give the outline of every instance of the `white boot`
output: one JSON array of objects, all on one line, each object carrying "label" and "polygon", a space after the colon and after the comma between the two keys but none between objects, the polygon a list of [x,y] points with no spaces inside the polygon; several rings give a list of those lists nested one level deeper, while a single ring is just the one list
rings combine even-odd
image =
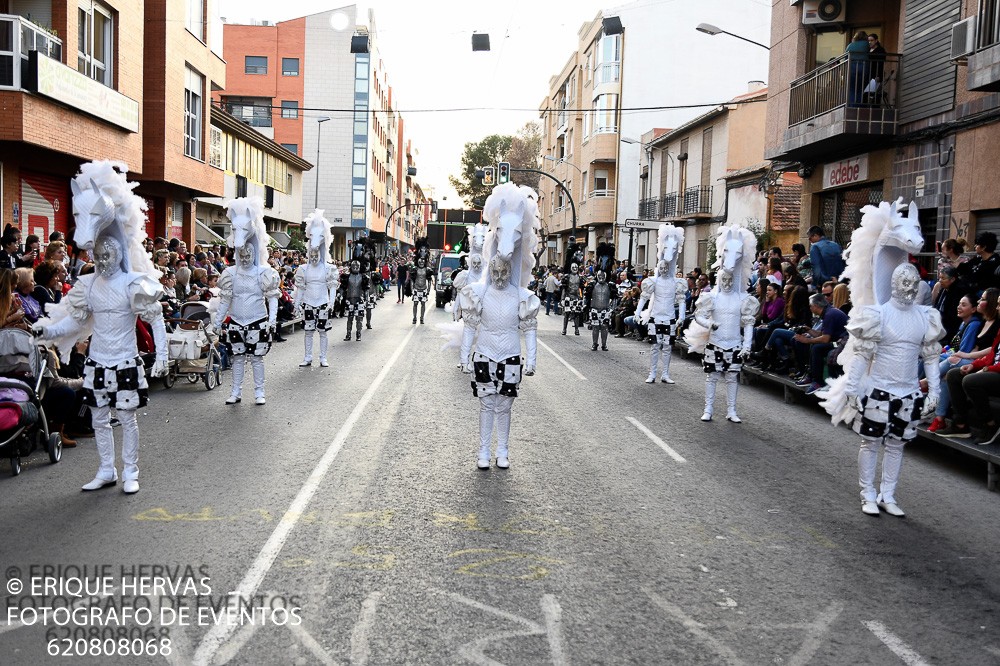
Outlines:
[{"label": "white boot", "polygon": [[310,367],[313,359],[313,345],[314,331],[304,331],[304,356],[303,360],[299,365],[299,367]]},{"label": "white boot", "polygon": [[478,469],[489,469],[490,465],[490,451],[494,420],[495,416],[495,396],[491,395],[480,398],[480,444],[477,463]]},{"label": "white boot", "polygon": [[670,361],[672,353],[672,349],[669,345],[669,339],[664,343],[664,347],[661,352],[661,362],[662,372],[660,380],[662,383],[671,384],[675,384],[674,380],[672,380],[669,374]]},{"label": "white boot", "polygon": [[95,434],[95,442],[99,457],[99,468],[93,480],[81,487],[85,491],[92,491],[117,484],[118,477],[115,467],[115,449],[114,434],[109,422],[110,418],[110,407],[91,407],[92,424]]},{"label": "white boot", "polygon": [[507,396],[496,396],[496,425],[498,442],[496,456],[496,464],[498,468],[505,469],[509,468],[508,448],[512,406],[514,398]]},{"label": "white boot", "polygon": [[232,385],[231,396],[226,401],[226,405],[232,405],[241,402],[241,396],[242,384],[245,372],[246,362],[246,355],[236,355],[233,361],[232,370]]},{"label": "white boot", "polygon": [[742,422],[736,412],[736,403],[738,388],[738,373],[732,372],[727,372],[725,378],[727,394],[727,420],[734,423],[740,423]]},{"label": "white boot", "polygon": [[713,372],[706,375],[706,387],[705,410],[700,421],[707,422],[712,421],[717,384],[719,377],[719,372]]},{"label": "white boot", "polygon": [[862,510],[864,514],[875,516],[879,515],[876,491],[874,487],[874,481],[876,473],[880,441],[863,438],[861,444],[858,456],[860,494],[862,502]]},{"label": "white boot", "polygon": [[328,334],[326,330],[322,330],[319,332],[320,350],[320,367],[329,367],[329,364],[327,360],[328,338]]},{"label": "white boot", "polygon": [[879,495],[876,501],[879,507],[887,513],[896,517],[902,517],[906,515],[896,502],[894,495],[902,465],[904,442],[885,438],[884,443],[882,466],[882,476]]},{"label": "white boot", "polygon": [[135,410],[118,410],[117,415],[122,424],[122,434],[123,442],[122,446],[123,474],[124,481],[123,490],[126,494],[133,494],[139,491],[138,476],[139,430]]},{"label": "white boot", "polygon": [[655,342],[651,345],[650,354],[650,368],[649,375],[646,380],[646,383],[656,383],[656,378],[657,366],[660,355],[659,342]]},{"label": "white boot", "polygon": [[265,400],[264,381],[265,377],[263,356],[250,356],[255,389],[255,405],[265,405]]}]

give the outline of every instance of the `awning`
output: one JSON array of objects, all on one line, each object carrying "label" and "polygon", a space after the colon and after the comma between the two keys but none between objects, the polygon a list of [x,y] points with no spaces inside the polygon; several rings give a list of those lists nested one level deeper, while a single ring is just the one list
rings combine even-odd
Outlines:
[{"label": "awning", "polygon": [[273,239],[280,249],[286,249],[290,243],[291,239],[290,235],[281,231],[269,231],[268,235]]},{"label": "awning", "polygon": [[[209,234],[208,239],[211,243],[207,243],[201,239],[197,240],[201,244],[226,244],[226,239],[218,234],[210,227],[200,220],[196,218],[196,225],[208,234]],[[200,230],[199,232],[196,236],[201,236]]]}]

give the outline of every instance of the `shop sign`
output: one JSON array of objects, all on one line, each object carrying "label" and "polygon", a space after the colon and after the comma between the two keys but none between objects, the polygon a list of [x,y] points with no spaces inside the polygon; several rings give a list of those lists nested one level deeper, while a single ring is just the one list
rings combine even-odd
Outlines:
[{"label": "shop sign", "polygon": [[39,56],[36,51],[31,51],[30,61],[34,66],[34,76],[28,87],[35,92],[82,111],[132,132],[139,132],[139,103],[57,61],[46,56]]},{"label": "shop sign", "polygon": [[824,165],[823,170],[823,189],[847,186],[863,182],[868,179],[868,154]]}]

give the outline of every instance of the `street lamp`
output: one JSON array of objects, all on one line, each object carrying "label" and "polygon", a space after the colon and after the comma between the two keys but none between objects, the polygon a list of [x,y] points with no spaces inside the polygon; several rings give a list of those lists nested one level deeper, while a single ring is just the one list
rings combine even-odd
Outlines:
[{"label": "street lamp", "polygon": [[314,209],[318,208],[318,195],[320,168],[320,157],[321,135],[322,123],[331,120],[331,118],[327,116],[316,118],[318,125],[317,148],[317,155],[315,167],[315,173],[316,179],[315,184]]},{"label": "street lamp", "polygon": [[700,23],[696,28],[697,31],[702,32],[709,35],[726,34],[761,47],[769,51],[770,47],[761,43],[733,33],[729,32],[711,24],[704,23]]},{"label": "street lamp", "polygon": [[[564,164],[572,167],[575,169],[583,176],[583,172],[582,169],[573,163],[569,162],[564,158],[557,159],[551,156],[547,155],[542,155],[542,159],[555,162],[557,164]],[[586,187],[586,184],[583,185]]]}]

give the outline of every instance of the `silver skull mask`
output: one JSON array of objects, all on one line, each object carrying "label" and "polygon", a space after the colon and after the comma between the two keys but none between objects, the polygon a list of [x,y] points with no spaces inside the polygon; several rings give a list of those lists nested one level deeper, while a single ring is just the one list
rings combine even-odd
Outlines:
[{"label": "silver skull mask", "polygon": [[603,271],[598,271],[596,275],[596,279],[598,283],[602,284],[606,283],[607,279],[607,274]]},{"label": "silver skull mask", "polygon": [[319,264],[320,260],[320,249],[316,247],[310,247],[307,255],[309,263],[314,266]]},{"label": "silver skull mask", "polygon": [[899,266],[893,271],[891,281],[891,290],[892,298],[900,304],[908,306],[914,303],[919,292],[920,276],[918,270],[912,265],[908,263],[904,263]]},{"label": "silver skull mask", "polygon": [[668,272],[669,270],[669,264],[666,260],[662,260],[657,264],[658,276],[669,276]]},{"label": "silver skull mask", "polygon": [[94,250],[94,257],[95,269],[98,275],[105,278],[110,278],[118,274],[121,270],[122,252],[122,248],[119,242],[115,239],[111,237],[105,237],[99,240]]},{"label": "silver skull mask", "polygon": [[254,261],[254,250],[252,245],[247,244],[237,249],[237,256],[241,267],[248,268],[252,266]]},{"label": "silver skull mask", "polygon": [[572,263],[570,269],[571,273],[575,274],[579,272],[579,267],[577,263]]},{"label": "silver skull mask", "polygon": [[483,264],[483,260],[482,256],[477,254],[478,255],[472,255],[470,259],[470,265],[471,269],[477,272],[481,271]]},{"label": "silver skull mask", "polygon": [[499,257],[494,257],[490,262],[489,268],[490,272],[490,276],[492,283],[495,288],[502,289],[508,286],[511,278],[511,267],[509,263]]},{"label": "silver skull mask", "polygon": [[356,260],[352,260],[350,264],[350,273],[355,274],[360,274],[360,262]]},{"label": "silver skull mask", "polygon": [[718,275],[718,282],[720,291],[728,293],[733,291],[734,283],[734,278],[733,274],[725,271],[720,271]]}]

